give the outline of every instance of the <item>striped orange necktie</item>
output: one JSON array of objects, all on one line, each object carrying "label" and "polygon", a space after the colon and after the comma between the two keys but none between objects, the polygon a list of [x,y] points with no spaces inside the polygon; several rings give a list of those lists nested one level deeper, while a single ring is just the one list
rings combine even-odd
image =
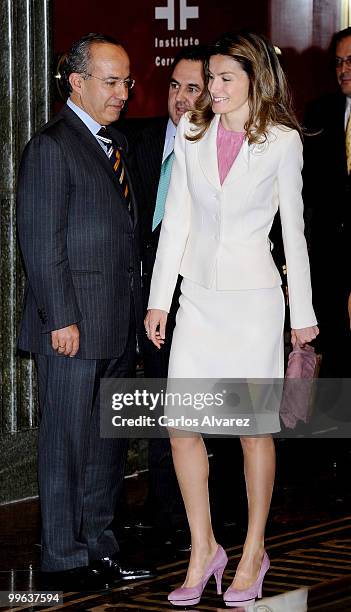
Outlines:
[{"label": "striped orange necktie", "polygon": [[351,172],[351,112],[347,123],[347,124],[345,136],[346,156],[347,162],[347,166],[348,174],[350,174]]},{"label": "striped orange necktie", "polygon": [[107,155],[113,167],[113,169],[119,184],[129,212],[131,212],[131,205],[130,190],[124,163],[122,158],[121,149],[114,141],[110,133],[107,128],[103,126],[96,135],[108,148]]}]

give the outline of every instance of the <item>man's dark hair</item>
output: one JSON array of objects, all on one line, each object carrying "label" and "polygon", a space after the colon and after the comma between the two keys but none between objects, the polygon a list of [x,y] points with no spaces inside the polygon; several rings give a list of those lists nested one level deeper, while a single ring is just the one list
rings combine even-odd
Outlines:
[{"label": "man's dark hair", "polygon": [[174,70],[178,63],[182,60],[199,61],[204,62],[207,56],[207,47],[204,45],[192,45],[194,46],[183,47],[179,53],[175,57],[171,67],[172,71]]},{"label": "man's dark hair", "polygon": [[84,74],[89,72],[89,64],[91,57],[91,47],[94,43],[111,44],[118,46],[121,44],[113,37],[99,33],[90,33],[77,40],[79,41],[74,42],[67,55],[63,66],[62,75],[63,86],[68,97],[72,90],[69,80],[70,73],[80,73]]},{"label": "man's dark hair", "polygon": [[339,42],[344,39],[348,37],[351,37],[351,27],[348,27],[344,29],[335,33],[334,34],[331,41],[330,48],[330,53],[332,61],[334,60],[336,52],[336,48]]}]

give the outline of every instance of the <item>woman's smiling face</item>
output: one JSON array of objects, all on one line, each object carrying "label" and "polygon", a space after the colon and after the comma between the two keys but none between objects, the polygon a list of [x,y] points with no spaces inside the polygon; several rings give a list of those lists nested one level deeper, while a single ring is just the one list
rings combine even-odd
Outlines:
[{"label": "woman's smiling face", "polygon": [[249,109],[248,98],[250,81],[248,75],[243,69],[240,63],[231,57],[224,55],[215,55],[210,57],[209,64],[209,78],[208,87],[212,100],[212,109],[215,114],[227,115],[228,120],[232,115],[233,119],[237,116],[249,115]]}]

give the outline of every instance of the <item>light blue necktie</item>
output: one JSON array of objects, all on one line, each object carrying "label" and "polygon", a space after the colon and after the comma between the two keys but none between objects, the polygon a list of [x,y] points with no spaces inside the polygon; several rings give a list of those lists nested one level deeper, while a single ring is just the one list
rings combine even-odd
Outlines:
[{"label": "light blue necktie", "polygon": [[166,199],[170,181],[171,173],[174,157],[174,151],[172,151],[162,163],[159,182],[154,213],[152,227],[153,232],[162,220],[164,215]]}]

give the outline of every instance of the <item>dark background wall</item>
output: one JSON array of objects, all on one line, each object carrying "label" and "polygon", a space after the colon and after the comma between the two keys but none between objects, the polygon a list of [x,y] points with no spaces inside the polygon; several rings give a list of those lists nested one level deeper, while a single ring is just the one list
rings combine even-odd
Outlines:
[{"label": "dark background wall", "polygon": [[[187,0],[186,4],[190,7],[198,7],[199,18],[188,19],[186,30],[180,28],[180,0],[132,0],[128,2],[117,2],[113,0],[105,0],[101,3],[94,0],[55,0],[54,5],[54,48],[56,52],[66,51],[73,40],[90,31],[100,31],[116,37],[124,44],[131,58],[132,73],[137,81],[133,98],[130,102],[128,115],[138,117],[165,114],[167,94],[167,82],[171,68],[165,66],[155,66],[156,58],[161,57],[166,61],[175,56],[180,47],[155,48],[155,39],[162,40],[181,39],[197,39],[202,43],[210,41],[220,33],[231,28],[252,28],[263,33],[268,33],[268,2],[264,0],[249,2],[238,0]],[[174,5],[174,29],[169,29],[167,19],[155,19],[155,7],[167,7],[167,1],[170,12]]]},{"label": "dark background wall", "polygon": [[[327,69],[326,52],[332,33],[340,27],[341,0],[186,0],[185,5],[198,11],[198,17],[187,19],[186,30],[180,27],[180,0],[131,0],[127,2],[84,0],[54,0],[54,49],[56,53],[65,52],[73,41],[89,31],[101,31],[116,37],[125,45],[131,58],[132,72],[137,81],[133,96],[129,103],[128,116],[141,117],[164,114],[166,106],[167,84],[170,68],[156,65],[156,58],[161,57],[166,62],[179,50],[179,46],[164,48],[155,47],[155,39],[159,40],[184,39],[197,39],[202,43],[210,41],[225,30],[247,28],[267,35],[282,51],[282,61],[292,86],[298,112],[302,116],[305,103],[333,87],[333,79]],[[170,17],[174,6],[174,29],[167,29],[172,25],[165,19],[155,19],[156,6],[167,10]]]}]

